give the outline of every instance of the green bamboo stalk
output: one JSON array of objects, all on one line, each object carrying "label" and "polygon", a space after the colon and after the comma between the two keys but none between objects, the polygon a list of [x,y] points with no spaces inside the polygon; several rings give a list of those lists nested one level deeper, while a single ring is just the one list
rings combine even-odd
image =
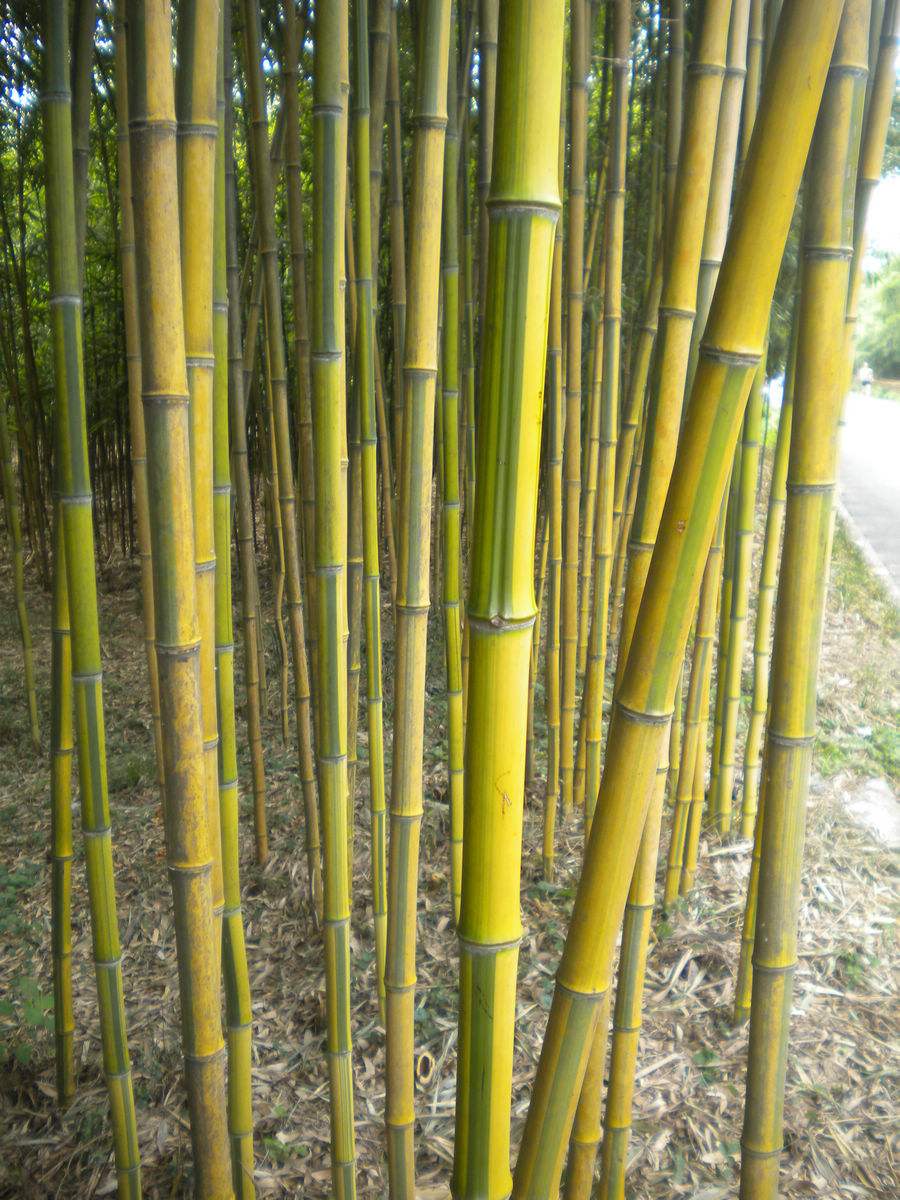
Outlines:
[{"label": "green bamboo stalk", "polygon": [[[733,220],[729,247],[723,264],[629,658],[614,707],[601,790],[560,968],[515,1174],[514,1197],[554,1197],[590,1049],[598,1008],[608,987],[613,950],[668,729],[684,648],[698,597],[700,582],[750,387],[763,342],[772,295],[840,16],[841,0],[787,0]],[[797,52],[804,53],[805,72],[796,71]],[[777,168],[781,186],[770,187]]]},{"label": "green bamboo stalk", "polygon": [[12,465],[11,451],[5,405],[0,404],[0,481],[12,554],[14,591],[17,619],[22,647],[25,694],[28,707],[31,738],[34,750],[40,750],[40,733],[34,677],[32,642],[25,595],[24,560],[20,516]]},{"label": "green bamboo stalk", "polygon": [[294,669],[294,704],[300,780],[304,803],[306,848],[311,906],[316,914],[320,914],[322,889],[319,838],[319,813],[316,801],[309,672],[305,640],[292,453],[290,439],[286,367],[275,220],[274,197],[261,52],[260,10],[256,0],[244,0],[244,34],[247,89],[251,113],[251,165],[258,202],[257,213],[260,235],[260,255],[263,271],[267,344],[267,364],[271,379],[274,418],[271,428],[277,462],[277,506],[280,511],[291,647]]},{"label": "green bamboo stalk", "polygon": [[87,216],[90,121],[95,29],[97,22],[97,0],[75,0],[72,24],[73,39],[71,56],[73,172],[75,199],[75,228],[79,283],[83,290],[83,281]]},{"label": "green bamboo stalk", "polygon": [[[617,0],[612,12],[612,84],[605,240],[603,373],[599,450],[600,495],[598,500],[594,597],[591,621],[589,665],[582,722],[585,727],[586,780],[585,785],[585,830],[589,838],[600,782],[600,746],[606,662],[609,577],[611,566],[615,460],[619,402],[625,191],[627,157],[628,101],[632,7],[631,0]],[[586,1200],[591,1194],[600,1129],[604,1071],[608,1032],[608,1011],[600,1013],[574,1119],[570,1145],[566,1189],[567,1200]]]},{"label": "green bamboo stalk", "polygon": [[689,68],[685,104],[685,125],[667,231],[655,356],[649,391],[644,452],[628,549],[625,592],[617,666],[617,680],[622,678],[672,470],[680,426],[694,319],[705,221],[713,171],[717,127],[725,70],[731,0],[713,0],[704,7]]},{"label": "green bamboo stalk", "polygon": [[[55,365],[55,447],[61,558],[56,570],[65,574],[71,629],[71,677],[77,733],[80,796],[91,914],[92,947],[99,1002],[103,1069],[110,1101],[118,1195],[131,1198],[141,1196],[140,1162],[124,1007],[121,947],[118,932],[107,783],[101,658],[94,555],[93,508],[88,459],[82,344],[82,308],[77,255],[68,51],[68,11],[64,0],[46,0],[43,14],[44,86],[41,98],[48,240],[51,323]],[[59,942],[54,944],[56,982],[63,986],[70,971],[69,888],[70,834],[54,820],[54,879]],[[71,1023],[64,999],[61,1021],[57,1027],[66,1074],[63,1090],[71,1078],[68,1068]],[[59,707],[57,749],[64,749],[71,717]],[[57,637],[60,666],[66,666],[65,638]],[[53,770],[67,773],[69,769],[56,759]],[[57,701],[69,701],[64,686]],[[62,789],[54,785],[57,800]]]},{"label": "green bamboo stalk", "polygon": [[[606,210],[605,249],[602,258],[605,265],[604,291],[602,388],[599,439],[597,526],[595,537],[594,595],[591,618],[588,673],[585,685],[585,830],[588,837],[599,791],[600,777],[600,750],[608,636],[610,579],[613,562],[615,491],[621,373],[622,281],[624,242],[625,183],[627,159],[628,86],[631,18],[631,4],[618,1],[613,11],[612,86]],[[639,378],[635,386],[644,392]],[[600,1054],[594,1054],[594,1062],[599,1062]]]},{"label": "green bamboo stalk", "polygon": [[65,1107],[76,1091],[74,1059],[74,1015],[72,985],[71,875],[73,861],[71,772],[74,749],[71,659],[71,632],[67,589],[65,585],[65,546],[57,478],[54,479],[53,538],[53,572],[51,636],[51,696],[50,767],[51,809],[51,917],[54,1005],[55,1064],[58,1105]]},{"label": "green bamboo stalk", "polygon": [[[390,219],[390,242],[393,354],[392,408],[393,422],[394,477],[399,486],[402,458],[405,388],[403,372],[407,305],[407,272],[403,174],[403,135],[402,131],[397,18],[397,9],[391,5],[387,95],[389,161],[388,188]],[[392,581],[397,574],[392,569]]]},{"label": "green bamboo stalk", "polygon": [[375,225],[371,218],[373,200],[368,187],[375,179],[370,170],[370,149],[376,138],[371,124],[367,16],[367,6],[359,2],[354,10],[355,66],[352,130],[356,188],[357,266],[357,331],[355,351],[355,379],[358,390],[361,454],[366,680],[371,830],[372,891],[377,993],[380,1013],[384,1021],[384,978],[387,920],[386,863],[386,821],[383,724],[383,699],[378,526],[377,437],[374,364],[375,328],[372,233]]},{"label": "green bamboo stalk", "polygon": [[[730,480],[726,508],[721,577],[718,604],[718,640],[716,662],[716,686],[710,771],[709,796],[716,795],[725,700],[725,665],[728,654],[728,643],[731,631],[729,616],[731,605],[735,539],[736,511],[740,478],[741,442],[736,447]],[[710,826],[723,835],[728,831],[725,814],[721,814],[710,808],[707,815]]]},{"label": "green bamboo stalk", "polygon": [[[226,40],[225,84],[226,106],[226,256],[228,307],[228,397],[232,468],[234,477],[236,504],[236,538],[241,588],[241,622],[243,638],[247,733],[250,752],[253,807],[254,844],[257,863],[263,865],[268,859],[265,770],[261,723],[263,699],[261,651],[257,617],[259,593],[254,544],[253,518],[247,442],[244,355],[241,330],[240,277],[238,262],[238,223],[233,138],[233,56],[230,40]],[[258,273],[250,292],[255,290],[262,274]],[[250,333],[252,307],[248,316],[248,337]],[[259,304],[255,308],[258,320]]]},{"label": "green bamboo stalk", "polygon": [[[478,105],[478,142],[476,176],[476,195],[478,207],[478,240],[475,263],[478,285],[477,334],[479,349],[485,336],[484,323],[486,313],[487,275],[489,248],[489,216],[487,205],[492,171],[497,81],[497,52],[500,0],[479,0],[478,37],[479,72]],[[476,372],[481,365],[476,358]]]},{"label": "green bamboo stalk", "polygon": [[[604,335],[603,322],[603,297],[601,292],[595,312],[591,314],[589,335],[591,348],[590,360],[590,396],[585,453],[582,469],[583,494],[581,500],[582,522],[581,549],[580,553],[578,629],[576,657],[576,678],[584,675],[587,667],[587,646],[589,631],[593,574],[593,549],[600,453],[601,393],[602,384]],[[576,807],[583,807],[584,799],[584,748],[576,758],[574,784],[574,802]],[[600,270],[604,271],[602,250]]]},{"label": "green bamboo stalk", "polygon": [[564,476],[564,537],[562,579],[561,636],[560,786],[563,814],[571,813],[574,802],[574,752],[576,688],[581,469],[583,272],[585,211],[585,169],[588,95],[589,23],[588,0],[572,0],[570,44],[570,150],[568,176],[568,224],[566,244],[566,301]]},{"label": "green bamboo stalk", "polygon": [[216,106],[216,60],[207,40],[217,21],[217,0],[193,0],[181,12],[178,23],[176,95],[182,293],[191,436],[191,473],[193,502],[195,586],[200,638],[199,665],[208,833],[213,865],[211,878],[216,936],[221,944],[224,898],[218,777],[218,731],[216,706],[215,607],[216,560],[213,503],[213,408],[214,360],[212,304],[213,290],[214,191],[217,126]]},{"label": "green bamboo stalk", "polygon": [[760,781],[763,737],[768,703],[772,621],[786,499],[786,484],[792,420],[793,385],[797,322],[793,320],[791,346],[786,375],[773,462],[758,591],[753,654],[753,683],[750,716],[744,755],[741,830],[741,838],[752,838],[755,827]]},{"label": "green bamboo stalk", "polygon": [[720,820],[730,828],[735,774],[734,758],[737,739],[737,725],[741,694],[741,681],[748,614],[748,601],[755,518],[756,494],[762,419],[762,409],[765,355],[756,374],[745,416],[740,457],[740,472],[735,509],[734,540],[730,612],[727,616],[730,628],[723,677],[724,697],[715,789],[709,797],[710,811],[719,814]]},{"label": "green bamboo stalk", "polygon": [[[356,784],[358,760],[359,699],[361,667],[363,563],[362,493],[362,459],[359,384],[359,376],[354,363],[353,382],[347,413],[348,457],[347,501],[348,507],[347,572],[347,630],[346,634],[348,681],[347,710],[348,714],[347,747],[347,841],[349,898],[352,907]],[[345,244],[347,291],[347,341],[355,347],[358,339],[358,288],[351,208],[348,203],[345,207]],[[371,217],[368,207],[365,216]]]},{"label": "green bamboo stalk", "polygon": [[684,728],[677,784],[674,790],[674,807],[662,906],[668,910],[678,896],[684,879],[684,892],[689,891],[693,876],[693,865],[690,869],[690,884],[687,880],[685,862],[690,858],[695,866],[699,832],[699,822],[704,796],[710,676],[712,667],[716,604],[720,580],[724,526],[724,509],[718,521],[702,579],[691,659],[691,670],[685,709]]},{"label": "green bamboo stalk", "polygon": [[[647,450],[639,479],[636,510],[629,543],[629,559],[617,674],[621,680],[629,652],[634,623],[662,513],[666,488],[672,470],[688,366],[703,228],[714,169],[715,146],[698,146],[697,139],[707,139],[718,122],[732,3],[705,6],[688,77],[685,132],[673,198],[673,226],[664,269],[656,368],[651,384],[647,421]],[[642,1020],[643,991],[669,749],[667,731],[625,910],[613,1022],[609,1091],[605,1116],[600,1191],[603,1198],[624,1197],[624,1178],[631,1123],[635,1067]],[[679,667],[671,701],[675,709],[681,672]]]},{"label": "green bamboo stalk", "polygon": [[[546,882],[552,881],[554,873],[556,819],[559,799],[560,767],[560,650],[563,538],[563,467],[565,414],[562,375],[562,308],[563,238],[562,221],[558,221],[555,232],[549,305],[547,361],[545,387],[548,426],[547,439],[547,465],[549,525],[547,638],[545,688],[548,748],[542,848],[543,875]],[[565,145],[565,72],[562,73],[557,161],[559,194],[563,189]]]},{"label": "green bamboo stalk", "polygon": [[301,523],[305,592],[307,610],[304,625],[310,674],[311,694],[314,710],[318,693],[318,660],[316,634],[315,517],[314,466],[312,444],[312,415],[308,294],[303,204],[298,79],[298,66],[303,36],[297,18],[295,4],[292,0],[284,5],[283,104],[279,111],[285,117],[285,178],[290,249],[294,355],[296,378],[295,413],[299,447],[297,469],[301,500]]},{"label": "green bamboo stalk", "polygon": [[544,622],[546,582],[549,551],[549,527],[548,514],[545,508],[537,541],[541,548],[539,557],[537,591],[537,607],[532,642],[529,688],[526,746],[526,764],[525,773],[526,787],[534,786],[535,780],[534,744],[535,740],[535,689],[538,675],[542,628]]},{"label": "green bamboo stalk", "polygon": [[534,617],[534,537],[539,479],[541,386],[544,376],[554,234],[559,212],[557,144],[565,17],[561,0],[511,0],[500,12],[495,150],[488,206],[491,221],[478,430],[478,485],[469,608],[471,646],[468,738],[466,742],[466,841],[460,922],[460,1021],[453,1192],[459,1198],[506,1197],[510,1193],[509,1137],[517,959],[521,925],[519,896],[528,685]]},{"label": "green bamboo stalk", "polygon": [[347,617],[347,453],[344,310],[343,296],[347,143],[348,17],[346,2],[321,7],[316,19],[313,115],[314,177],[313,205],[314,287],[311,349],[316,506],[317,631],[321,687],[318,752],[318,768],[324,839],[324,926],[328,1031],[326,1047],[330,1084],[332,1189],[338,1200],[351,1200],[356,1194],[355,1138],[350,1013],[350,913],[347,844],[347,655],[343,640]]},{"label": "green bamboo stalk", "polygon": [[448,71],[447,124],[444,161],[442,253],[443,336],[441,347],[441,384],[442,440],[440,457],[443,467],[442,498],[442,546],[443,554],[442,599],[444,618],[445,661],[447,676],[448,783],[450,822],[451,893],[455,922],[459,920],[462,882],[464,730],[462,696],[461,638],[462,634],[459,422],[459,376],[460,278],[458,248],[458,203],[459,133],[457,123],[457,80],[456,21],[454,12],[451,17],[451,34]]},{"label": "green bamboo stalk", "polygon": [[229,349],[226,229],[226,145],[231,143],[232,131],[226,107],[225,54],[231,55],[231,8],[222,4],[219,14],[219,44],[216,79],[217,129],[214,186],[213,293],[213,345],[215,360],[213,383],[213,487],[215,572],[215,682],[218,729],[218,772],[224,896],[222,960],[226,1002],[226,1033],[228,1056],[228,1119],[235,1196],[240,1200],[255,1198],[251,1068],[252,1046],[252,1012],[241,900],[239,860],[239,795],[234,690],[234,654],[231,561],[231,490],[229,437]]},{"label": "green bamboo stalk", "polygon": [[426,0],[420,9],[410,211],[409,303],[405,336],[401,466],[399,474],[399,534],[396,615],[394,733],[390,822],[386,979],[387,1009],[387,1092],[386,1115],[391,1200],[412,1200],[414,1192],[414,1045],[416,898],[420,830],[423,810],[422,769],[432,490],[430,465],[434,446],[434,416],[438,349],[437,344],[443,166],[445,136],[450,15],[450,0]]},{"label": "green bamboo stalk", "polygon": [[115,37],[117,140],[117,158],[121,220],[119,244],[121,263],[128,386],[129,428],[131,442],[131,461],[141,575],[141,599],[150,696],[157,783],[161,793],[164,784],[159,687],[155,647],[155,618],[149,520],[146,445],[141,395],[142,386],[137,282],[136,275],[130,153],[128,130],[127,67],[127,49],[123,7],[120,1],[116,7]]},{"label": "green bamboo stalk", "polygon": [[[797,961],[797,930],[806,805],[816,723],[816,686],[831,538],[831,513],[837,462],[837,433],[844,383],[843,334],[853,239],[853,199],[864,104],[870,9],[868,0],[847,0],[812,146],[806,196],[792,440],[788,472],[783,554],[775,621],[770,713],[765,752],[765,799],[761,809],[761,860],[753,958],[753,985],[742,1149],[741,1200],[774,1200],[778,1187],[784,1108],[784,1087],[794,973]],[[784,7],[780,30],[788,16]]]}]

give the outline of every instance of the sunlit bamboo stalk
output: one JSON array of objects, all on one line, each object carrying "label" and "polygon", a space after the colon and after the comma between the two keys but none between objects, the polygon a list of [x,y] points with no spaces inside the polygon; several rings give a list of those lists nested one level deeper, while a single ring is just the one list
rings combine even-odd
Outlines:
[{"label": "sunlit bamboo stalk", "polygon": [[224,1086],[224,1048],[220,1013],[219,958],[211,887],[212,859],[207,818],[199,674],[199,642],[194,573],[194,539],[190,483],[190,424],[183,321],[177,186],[177,161],[170,4],[165,0],[145,4],[132,0],[127,4],[130,143],[134,186],[133,191],[147,456],[165,777],[164,802],[168,867],[173,896],[179,968],[182,1036],[194,1158],[195,1194],[213,1199],[233,1196]]},{"label": "sunlit bamboo stalk", "polygon": [[[554,1197],[600,1004],[608,987],[613,950],[665,741],[686,640],[695,609],[701,577],[764,335],[777,275],[840,16],[841,1],[787,0],[732,224],[730,240],[711,313],[641,609],[612,717],[601,790],[558,977],[515,1174],[514,1197]],[[806,71],[796,72],[796,53],[805,55]],[[777,165],[781,187],[770,186]]]},{"label": "sunlit bamboo stalk", "polygon": [[[742,1146],[740,1195],[743,1200],[773,1200],[777,1197],[784,1112],[784,1087],[794,975],[797,963],[797,928],[807,797],[816,722],[816,686],[832,529],[831,512],[837,463],[837,429],[843,398],[844,371],[843,334],[853,236],[853,201],[864,103],[870,10],[869,0],[847,0],[813,141],[804,204],[804,230],[795,387],[782,562],[776,611],[772,661],[771,704],[764,759],[765,799],[761,807],[760,868],[753,957],[753,986]],[[789,11],[784,7],[778,36]]]},{"label": "sunlit bamboo stalk", "polygon": [[[609,576],[611,567],[614,482],[619,400],[626,165],[632,0],[616,0],[612,16],[612,85],[606,209],[604,303],[603,373],[599,449],[600,492],[598,496],[594,601],[592,609],[588,677],[586,681],[584,713],[586,770],[585,793],[585,829],[589,837],[600,783],[600,745],[606,664]],[[600,1012],[572,1129],[566,1187],[566,1200],[586,1200],[591,1194],[600,1129],[604,1071],[608,1031],[608,1011]],[[652,872],[649,887],[652,902]]]},{"label": "sunlit bamboo stalk", "polygon": [[215,362],[213,340],[213,261],[215,160],[217,133],[216,92],[216,56],[208,39],[217,27],[218,7],[216,0],[193,0],[179,12],[177,49],[176,98],[182,298],[191,436],[191,479],[193,507],[195,586],[200,638],[199,667],[208,836],[213,865],[211,879],[216,936],[221,944],[224,901],[218,775],[218,733],[216,699],[215,613],[216,562],[213,505],[213,390]]},{"label": "sunlit bamboo stalk", "polygon": [[540,454],[541,386],[544,377],[554,235],[559,212],[557,143],[564,32],[563,0],[512,0],[500,11],[496,127],[488,210],[490,219],[478,437],[478,484],[470,593],[470,689],[465,771],[466,803],[460,943],[460,1020],[453,1191],[458,1198],[505,1197],[510,1194],[509,1141],[520,909],[520,879],[528,687],[535,608],[534,547]]}]

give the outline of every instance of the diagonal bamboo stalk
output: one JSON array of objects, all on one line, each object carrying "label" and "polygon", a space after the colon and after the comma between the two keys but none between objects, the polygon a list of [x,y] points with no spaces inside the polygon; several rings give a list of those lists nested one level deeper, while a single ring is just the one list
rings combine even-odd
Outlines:
[{"label": "diagonal bamboo stalk", "polygon": [[[590,641],[590,667],[585,686],[585,753],[586,757],[585,804],[585,830],[589,838],[600,782],[600,744],[606,665],[609,574],[611,566],[614,476],[619,400],[625,190],[632,6],[630,0],[617,0],[613,10],[611,128],[606,222],[603,391],[600,439],[602,489],[598,507],[597,558]],[[590,1196],[600,1132],[600,1119],[608,1030],[608,1012],[600,1012],[572,1130],[566,1188],[566,1200],[586,1200]],[[652,903],[652,872],[649,887]],[[651,846],[641,851],[650,855]]]},{"label": "diagonal bamboo stalk", "polygon": [[[707,329],[655,551],[628,660],[613,713],[601,790],[560,969],[515,1175],[514,1197],[554,1197],[600,1005],[608,988],[613,950],[665,741],[686,639],[695,609],[701,577],[752,379],[762,346],[771,299],[839,21],[841,1],[787,0]],[[803,53],[806,71],[796,72],[796,53]],[[790,124],[782,120],[785,110],[794,114]],[[777,166],[779,188],[770,186]]]}]

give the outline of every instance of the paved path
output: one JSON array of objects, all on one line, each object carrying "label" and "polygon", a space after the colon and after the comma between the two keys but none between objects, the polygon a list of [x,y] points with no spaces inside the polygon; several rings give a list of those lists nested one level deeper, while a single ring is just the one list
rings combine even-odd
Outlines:
[{"label": "paved path", "polygon": [[848,396],[845,407],[845,423],[842,431],[839,494],[844,509],[850,518],[851,532],[872,564],[884,578],[896,600],[900,603],[900,400],[884,399],[855,392]]}]

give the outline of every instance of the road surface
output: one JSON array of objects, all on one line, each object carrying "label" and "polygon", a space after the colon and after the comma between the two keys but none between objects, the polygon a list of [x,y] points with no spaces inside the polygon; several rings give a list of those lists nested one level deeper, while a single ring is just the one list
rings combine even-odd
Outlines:
[{"label": "road surface", "polygon": [[850,518],[851,532],[872,564],[885,579],[895,599],[900,603],[900,399],[886,399],[855,392],[847,397],[841,440],[839,499]]}]

